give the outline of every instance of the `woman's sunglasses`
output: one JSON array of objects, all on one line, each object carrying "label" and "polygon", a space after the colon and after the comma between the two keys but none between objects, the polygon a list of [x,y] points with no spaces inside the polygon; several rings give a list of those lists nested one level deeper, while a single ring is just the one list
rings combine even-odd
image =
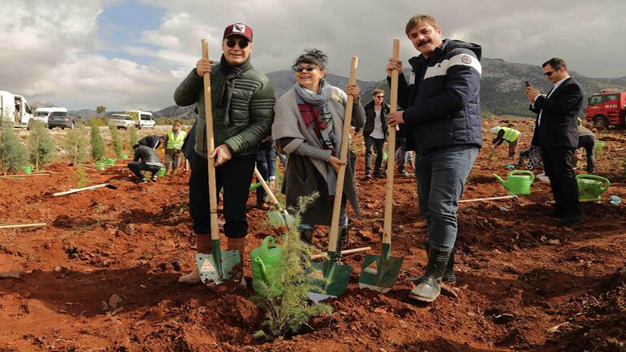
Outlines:
[{"label": "woman's sunglasses", "polygon": [[230,48],[234,48],[238,43],[239,48],[243,49],[247,47],[249,45],[249,41],[247,40],[238,40],[238,41],[231,39],[230,39],[226,41],[226,45]]},{"label": "woman's sunglasses", "polygon": [[306,67],[297,66],[293,66],[292,68],[294,72],[300,73],[306,70],[308,72],[310,72],[316,69],[318,67],[315,65],[310,65]]}]

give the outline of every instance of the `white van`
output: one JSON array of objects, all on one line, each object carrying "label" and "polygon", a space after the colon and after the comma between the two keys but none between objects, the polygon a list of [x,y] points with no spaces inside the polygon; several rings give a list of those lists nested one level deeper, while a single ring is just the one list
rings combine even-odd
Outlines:
[{"label": "white van", "polygon": [[43,107],[41,108],[37,108],[35,111],[34,119],[47,125],[48,125],[48,121],[50,116],[51,116],[55,113],[66,113],[69,111],[64,107]]},{"label": "white van", "polygon": [[108,125],[110,126],[114,126],[118,129],[123,129],[127,130],[128,129],[132,126],[138,127],[138,121],[133,119],[130,115],[126,114],[112,114],[108,121]]},{"label": "white van", "polygon": [[138,121],[137,126],[138,129],[145,128],[154,128],[156,124],[155,120],[152,113],[146,111],[138,110],[130,110],[125,113],[133,118],[133,119]]},{"label": "white van", "polygon": [[23,96],[10,93],[6,91],[0,91],[0,119],[2,123],[9,123],[16,127],[26,127],[30,128],[33,117],[33,112],[26,100]]}]

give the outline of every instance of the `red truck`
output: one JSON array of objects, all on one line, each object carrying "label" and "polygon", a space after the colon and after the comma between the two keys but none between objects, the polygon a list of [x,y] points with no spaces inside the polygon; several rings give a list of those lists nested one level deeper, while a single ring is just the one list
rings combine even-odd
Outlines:
[{"label": "red truck", "polygon": [[587,106],[585,109],[585,119],[592,122],[597,127],[607,128],[611,125],[626,125],[626,92],[608,89],[605,89],[589,97]]}]

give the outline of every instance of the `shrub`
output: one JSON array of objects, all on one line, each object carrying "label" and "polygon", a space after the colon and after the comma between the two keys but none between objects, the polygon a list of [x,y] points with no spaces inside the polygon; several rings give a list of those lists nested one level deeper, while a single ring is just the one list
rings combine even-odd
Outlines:
[{"label": "shrub", "polygon": [[28,153],[26,148],[13,131],[10,124],[5,124],[2,128],[2,132],[0,136],[0,165],[5,175],[9,172],[13,173],[17,172],[20,168],[26,164],[28,157]]},{"label": "shrub", "polygon": [[105,160],[106,150],[104,142],[100,133],[99,127],[93,121],[91,124],[91,154],[93,162],[102,162]]},{"label": "shrub", "polygon": [[133,151],[133,146],[138,143],[138,139],[136,127],[133,124],[129,129],[129,150]]},{"label": "shrub", "polygon": [[29,137],[29,146],[30,162],[35,165],[35,170],[39,170],[40,167],[43,167],[54,159],[55,149],[55,145],[52,137],[43,123],[38,122],[34,122],[31,127],[31,131]]},{"label": "shrub", "polygon": [[313,247],[301,241],[297,228],[301,215],[312,200],[316,198],[318,194],[300,198],[296,219],[296,225],[288,228],[281,238],[283,253],[281,269],[275,277],[274,282],[268,283],[262,282],[258,283],[260,294],[252,299],[263,310],[265,319],[261,324],[262,329],[254,333],[255,337],[263,337],[269,339],[277,338],[297,333],[312,317],[332,313],[332,307],[324,303],[312,304],[308,298],[308,292],[320,292],[319,288],[310,277],[312,270],[311,256]]},{"label": "shrub", "polygon": [[116,126],[109,126],[109,128],[112,140],[112,144],[114,152],[117,158],[121,158],[121,157],[123,153],[123,143],[119,132]]},{"label": "shrub", "polygon": [[85,138],[85,129],[82,125],[75,129],[69,129],[67,133],[67,137],[65,143],[66,158],[69,158],[70,162],[74,164],[85,163],[88,158],[88,151]]}]

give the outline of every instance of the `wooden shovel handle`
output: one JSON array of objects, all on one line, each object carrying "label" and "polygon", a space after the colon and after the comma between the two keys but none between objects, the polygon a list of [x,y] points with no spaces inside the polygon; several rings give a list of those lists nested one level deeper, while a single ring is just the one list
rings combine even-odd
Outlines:
[{"label": "wooden shovel handle", "polygon": [[[268,195],[273,205],[279,204],[278,200],[276,198],[271,190],[261,175],[257,168],[255,168],[254,173],[257,179],[261,184],[264,189]],[[282,211],[282,207],[278,210]]]},{"label": "wooden shovel handle", "polygon": [[[346,162],[346,164],[340,166],[338,173],[335,195],[332,218],[329,237],[329,252],[335,252],[337,247],[337,241],[339,229],[339,220],[341,204],[343,192],[343,187],[345,179],[345,172],[348,165],[347,154],[348,156],[349,139],[353,108],[354,98],[350,95],[348,95],[343,125],[342,138],[341,136],[340,160]],[[358,64],[358,57],[352,56],[351,67],[348,85],[355,84]]]},{"label": "wooden shovel handle", "polygon": [[[208,174],[209,190],[210,220],[211,240],[220,240],[217,213],[217,195],[215,171],[215,159],[210,157],[209,156],[215,148],[214,143],[213,118],[212,114],[211,87],[210,73],[205,73],[203,77],[204,83],[205,113],[206,136],[207,144]],[[209,60],[208,48],[208,44],[206,39],[202,39],[202,58]]]},{"label": "wooden shovel handle", "polygon": [[[387,167],[387,175],[385,199],[385,207],[383,233],[383,243],[390,244],[391,242],[392,223],[393,201],[394,170],[395,166],[396,134],[396,126],[389,128],[387,142],[388,146]],[[397,111],[398,86],[399,72],[396,70],[392,70],[391,77],[390,108],[390,112],[392,113]],[[395,38],[393,41],[393,53],[392,57],[397,60],[399,57],[399,39]]]}]

